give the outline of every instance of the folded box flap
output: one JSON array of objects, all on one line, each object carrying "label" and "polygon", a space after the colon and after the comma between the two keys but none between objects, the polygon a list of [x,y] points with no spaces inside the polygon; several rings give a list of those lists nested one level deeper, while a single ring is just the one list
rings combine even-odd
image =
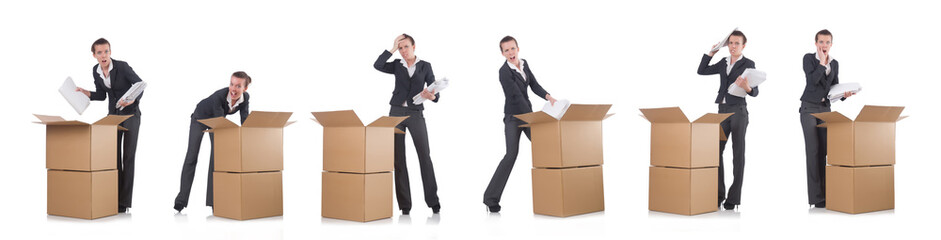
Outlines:
[{"label": "folded box flap", "polygon": [[895,122],[900,120],[900,115],[904,108],[900,106],[881,106],[867,105],[862,108],[859,114],[856,118],[856,121],[861,122]]},{"label": "folded box flap", "polygon": [[377,119],[368,125],[368,127],[381,127],[392,128],[396,126],[403,121],[408,118],[408,116],[398,117],[383,116]]},{"label": "folded box flap", "polygon": [[668,107],[666,108],[654,108],[640,109],[645,119],[646,119],[652,123],[689,123],[688,119],[679,107]]},{"label": "folded box flap", "polygon": [[353,110],[344,110],[340,111],[312,112],[312,114],[318,123],[325,127],[362,127],[364,126],[362,122],[358,117]]},{"label": "folded box flap", "polygon": [[581,121],[602,120],[605,118],[608,111],[612,105],[610,104],[571,104],[562,117],[561,120],[566,121]]},{"label": "folded box flap", "polygon": [[37,123],[44,124],[55,122],[61,122],[66,121],[65,119],[59,116],[50,116],[48,115],[32,114],[36,117],[41,121]]},{"label": "folded box flap", "polygon": [[852,120],[843,115],[838,112],[833,111],[835,112],[830,112],[814,113],[810,115],[812,115],[819,119],[823,120],[825,122],[822,124],[818,125],[818,127],[826,127],[831,123],[835,123],[852,122]]},{"label": "folded box flap", "polygon": [[244,127],[276,128],[280,128],[286,126],[287,122],[292,114],[291,112],[278,112],[256,111],[252,111],[242,125]]},{"label": "folded box flap", "polygon": [[239,127],[238,125],[230,121],[224,117],[217,117],[215,118],[202,119],[196,120],[199,122],[204,124],[213,129],[235,128]]},{"label": "folded box flap", "polygon": [[735,113],[725,113],[721,114],[715,113],[707,113],[702,116],[693,122],[696,123],[719,124],[720,123]]},{"label": "folded box flap", "polygon": [[610,114],[606,114],[604,118],[603,117],[603,121],[605,119],[611,118],[610,117],[616,114],[614,113],[608,113]]},{"label": "folded box flap", "polygon": [[541,112],[533,112],[522,114],[515,115],[513,116],[521,120],[530,124],[535,124],[547,122],[550,122],[559,121],[548,114],[540,111]]},{"label": "folded box flap", "polygon": [[133,116],[134,115],[109,115],[95,122],[94,125],[118,125],[123,122],[127,119]]}]

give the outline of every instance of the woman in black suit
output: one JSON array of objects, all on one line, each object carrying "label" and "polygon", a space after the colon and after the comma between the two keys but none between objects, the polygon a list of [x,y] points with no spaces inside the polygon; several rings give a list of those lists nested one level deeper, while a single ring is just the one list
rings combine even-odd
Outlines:
[{"label": "woman in black suit", "polygon": [[[435,213],[440,212],[440,205],[437,193],[437,186],[433,167],[430,155],[429,141],[423,112],[423,104],[413,104],[412,97],[419,94],[426,99],[438,102],[439,94],[425,89],[426,84],[431,84],[436,80],[430,63],[420,60],[414,55],[415,43],[414,39],[405,33],[396,37],[392,49],[383,52],[374,63],[375,70],[395,75],[395,87],[389,104],[391,105],[390,116],[409,116],[395,128],[410,132],[418,155],[426,205]],[[411,207],[411,200],[405,151],[405,135],[396,134],[394,144],[394,170],[396,194],[398,205],[403,214],[409,214]],[[391,62],[386,62],[397,50],[403,59],[396,59]]]},{"label": "woman in black suit", "polygon": [[517,157],[519,148],[520,133],[525,133],[526,137],[531,139],[530,128],[522,128],[518,126],[527,124],[513,115],[532,112],[532,104],[529,99],[527,87],[531,88],[536,95],[554,104],[556,100],[543,89],[536,80],[527,62],[518,58],[518,45],[514,37],[506,36],[500,42],[501,53],[507,59],[499,71],[499,80],[502,86],[505,97],[504,117],[505,131],[506,154],[499,164],[484,194],[484,203],[490,212],[498,212],[502,209],[499,204],[501,196]]}]

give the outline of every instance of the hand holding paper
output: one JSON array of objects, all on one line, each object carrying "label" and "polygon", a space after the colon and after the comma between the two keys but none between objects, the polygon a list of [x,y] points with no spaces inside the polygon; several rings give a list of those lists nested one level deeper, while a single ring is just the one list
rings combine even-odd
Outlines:
[{"label": "hand holding paper", "polygon": [[844,97],[846,92],[849,92],[853,94],[856,94],[861,91],[861,85],[858,83],[845,83],[841,84],[838,84],[831,86],[831,90],[828,93],[828,98],[832,103],[840,100]]},{"label": "hand holding paper", "polygon": [[554,104],[550,102],[546,102],[542,110],[545,113],[559,120],[565,113],[571,104],[569,100],[562,99],[560,100],[556,100]]},{"label": "hand holding paper", "polygon": [[[747,84],[748,86],[753,88],[764,82],[766,79],[766,73],[758,70],[749,68],[744,71],[741,77],[746,79],[748,83]],[[728,93],[734,96],[745,97],[747,94],[746,90],[736,84],[731,84],[728,89]]]},{"label": "hand holding paper", "polygon": [[59,89],[59,92],[76,111],[80,115],[86,110],[90,103],[89,97],[81,91],[77,91],[78,87],[77,87],[71,77],[68,77]]},{"label": "hand holding paper", "polygon": [[137,97],[141,95],[147,85],[146,82],[141,81],[136,83],[132,85],[129,89],[116,103],[115,108],[122,110],[127,106],[133,104]]},{"label": "hand holding paper", "polygon": [[[438,93],[445,89],[449,84],[449,80],[446,78],[442,78],[429,85],[425,90],[433,94]],[[424,102],[426,100],[429,98],[423,97],[421,93],[417,94],[418,95],[413,96],[413,104],[420,104]]]},{"label": "hand holding paper", "polygon": [[727,46],[728,44],[728,39],[730,35],[731,37],[731,33],[738,30],[737,26],[733,31],[726,35],[726,37],[721,40],[718,44],[714,45],[710,52],[714,52],[713,53],[718,51],[723,47]]}]

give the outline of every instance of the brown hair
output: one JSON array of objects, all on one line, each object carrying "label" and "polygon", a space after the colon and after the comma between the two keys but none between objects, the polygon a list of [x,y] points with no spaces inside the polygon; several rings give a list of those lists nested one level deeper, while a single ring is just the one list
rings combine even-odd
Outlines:
[{"label": "brown hair", "polygon": [[512,41],[517,45],[517,49],[518,48],[518,44],[517,40],[513,37],[508,35],[501,39],[500,44],[500,48],[501,52],[503,51],[502,46],[502,44],[507,42]]},{"label": "brown hair", "polygon": [[411,36],[407,34],[403,33],[402,35],[404,38],[409,40],[413,46],[415,45],[415,41],[412,36]]},{"label": "brown hair", "polygon": [[243,71],[237,71],[233,73],[232,76],[237,78],[244,79],[246,82],[245,86],[247,87],[247,86],[251,84],[252,80],[250,76],[246,73]]},{"label": "brown hair", "polygon": [[96,40],[91,47],[91,50],[93,54],[95,51],[95,46],[100,45],[102,45],[107,44],[109,47],[110,49],[110,45],[109,41],[104,38],[100,38]]},{"label": "brown hair", "polygon": [[744,33],[740,31],[736,30],[730,34],[729,39],[732,36],[739,36],[743,38],[743,43],[741,44],[745,45],[747,42],[747,37],[745,37]]},{"label": "brown hair", "polygon": [[830,36],[832,41],[832,36],[831,32],[826,29],[824,29],[819,31],[818,31],[815,36],[815,43],[818,40],[820,35]]}]

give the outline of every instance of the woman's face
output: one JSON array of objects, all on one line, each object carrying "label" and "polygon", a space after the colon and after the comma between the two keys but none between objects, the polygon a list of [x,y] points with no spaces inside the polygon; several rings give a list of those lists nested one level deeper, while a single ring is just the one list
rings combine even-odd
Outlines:
[{"label": "woman's face", "polygon": [[414,52],[415,46],[408,39],[404,39],[399,43],[398,50],[398,51],[403,59],[406,60],[410,60],[414,58]]}]

